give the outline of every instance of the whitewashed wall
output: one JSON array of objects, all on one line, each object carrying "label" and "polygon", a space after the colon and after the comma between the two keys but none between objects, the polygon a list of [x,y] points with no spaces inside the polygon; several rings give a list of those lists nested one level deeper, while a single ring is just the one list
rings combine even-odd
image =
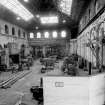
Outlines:
[{"label": "whitewashed wall", "polygon": [[[78,36],[77,41],[78,48],[77,51],[78,55],[79,55],[91,62],[95,65],[96,65],[96,57],[94,55],[92,51],[89,47],[82,45],[88,43],[89,42],[88,39],[92,41],[94,43],[98,43],[100,48],[100,52],[99,50],[100,54],[99,53],[100,57],[100,62],[102,60],[101,51],[102,50],[101,43],[100,43],[102,38],[105,34],[103,33],[105,30],[105,12],[100,16],[98,17],[100,18],[98,18],[89,26]],[[104,53],[103,60],[103,64],[105,64],[105,52],[104,54],[105,50],[105,46],[104,49],[103,55]],[[96,40],[98,37],[98,41]],[[95,44],[94,45],[95,47]]]},{"label": "whitewashed wall", "polygon": [[71,39],[70,42],[70,48],[69,53],[72,54],[76,54],[77,52],[77,39]]},{"label": "whitewashed wall", "polygon": [[[28,33],[27,35],[27,31],[26,31],[20,27],[17,26],[5,21],[0,19],[0,43],[3,47],[3,45],[8,43],[9,42],[15,42],[18,46],[19,50],[21,48],[19,47],[23,44],[26,44],[24,45],[28,46],[28,42],[27,37]],[[8,25],[9,29],[9,34],[6,34],[5,31],[5,25]],[[16,28],[15,29],[15,34],[13,37],[12,32],[12,27]],[[20,29],[21,33],[21,37],[18,36],[18,29]],[[24,31],[26,35],[24,39],[23,35],[23,33]]]},{"label": "whitewashed wall", "polygon": [[95,76],[85,77],[43,77],[43,81],[44,97],[44,105],[104,105],[105,97],[105,73],[101,74],[99,74]]},{"label": "whitewashed wall", "polygon": [[89,95],[88,91],[89,87],[89,80],[86,76],[86,78],[78,77],[73,78],[75,77],[45,77],[43,78],[44,82],[43,80],[44,86],[43,84],[44,90],[44,105],[89,105]]},{"label": "whitewashed wall", "polygon": [[104,73],[102,74],[101,74],[90,77],[90,81],[89,94],[90,100],[89,101],[89,105],[104,105],[105,103],[104,104],[105,100],[105,73]]}]

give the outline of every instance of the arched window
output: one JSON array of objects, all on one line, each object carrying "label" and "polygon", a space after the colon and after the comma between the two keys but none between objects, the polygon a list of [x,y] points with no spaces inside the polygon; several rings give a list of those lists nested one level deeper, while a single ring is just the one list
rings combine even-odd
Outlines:
[{"label": "arched window", "polygon": [[87,16],[85,14],[84,21],[85,26],[87,23]]},{"label": "arched window", "polygon": [[96,7],[97,0],[94,0],[94,4]]},{"label": "arched window", "polygon": [[18,37],[21,37],[21,32],[19,28],[18,33]]},{"label": "arched window", "polygon": [[8,25],[5,25],[5,33],[8,34],[9,34],[9,30]]},{"label": "arched window", "polygon": [[16,28],[12,27],[12,35],[15,35],[15,29]]},{"label": "arched window", "polygon": [[102,6],[101,1],[99,0],[95,0],[94,4],[95,8],[95,12],[96,14],[101,10]]},{"label": "arched window", "polygon": [[91,20],[91,9],[89,7],[89,20]]},{"label": "arched window", "polygon": [[25,32],[23,32],[23,36],[25,39]]},{"label": "arched window", "polygon": [[41,38],[41,33],[39,32],[37,32],[37,38]]}]

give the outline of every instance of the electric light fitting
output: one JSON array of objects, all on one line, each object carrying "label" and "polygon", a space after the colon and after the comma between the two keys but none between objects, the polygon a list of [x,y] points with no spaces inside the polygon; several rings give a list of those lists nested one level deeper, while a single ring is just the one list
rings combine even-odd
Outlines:
[{"label": "electric light fitting", "polygon": [[63,20],[63,23],[66,23],[66,20]]},{"label": "electric light fitting", "polygon": [[49,32],[45,32],[44,34],[45,38],[49,38]]},{"label": "electric light fitting", "polygon": [[38,18],[41,16],[37,15],[35,16]]},{"label": "electric light fitting", "polygon": [[18,17],[15,19],[19,20],[22,18]]},{"label": "electric light fitting", "polygon": [[36,30],[40,28],[38,27],[36,27]]},{"label": "electric light fitting", "polygon": [[59,22],[58,17],[59,16],[50,16],[46,17],[40,17],[40,20],[42,24],[55,24]]}]

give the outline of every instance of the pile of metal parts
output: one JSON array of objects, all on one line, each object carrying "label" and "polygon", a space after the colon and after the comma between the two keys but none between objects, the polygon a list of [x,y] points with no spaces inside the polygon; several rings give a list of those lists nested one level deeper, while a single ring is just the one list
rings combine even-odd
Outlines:
[{"label": "pile of metal parts", "polygon": [[40,81],[40,86],[32,86],[30,90],[30,91],[33,95],[33,98],[37,101],[39,102],[37,103],[43,105],[43,84],[42,77]]},{"label": "pile of metal parts", "polygon": [[29,70],[31,68],[29,67],[33,65],[33,61],[32,57],[28,56],[30,57],[27,56],[26,58],[22,58],[20,62],[20,70],[22,70],[26,69],[24,70],[28,69]]},{"label": "pile of metal parts", "polygon": [[48,58],[41,58],[40,61],[43,66],[41,69],[41,73],[44,73],[48,70],[53,70],[54,68],[55,63],[56,61],[56,57],[50,57]]},{"label": "pile of metal parts", "polygon": [[3,46],[0,45],[0,72],[12,71],[12,73],[19,71],[30,69],[30,66],[34,65],[33,64],[33,60],[32,55],[30,49],[26,48],[22,45],[23,47],[20,48],[22,49],[18,49],[17,44],[15,43],[8,43]]},{"label": "pile of metal parts", "polygon": [[33,87],[29,90],[32,92],[33,96],[34,99],[38,101],[38,105],[39,104],[43,103],[43,88],[39,86],[31,86]]},{"label": "pile of metal parts", "polygon": [[67,74],[72,76],[76,76],[77,71],[77,67],[76,69],[78,59],[77,55],[73,55],[75,54],[72,55],[67,57],[66,56],[63,62],[63,64],[61,68],[62,72],[66,73]]}]

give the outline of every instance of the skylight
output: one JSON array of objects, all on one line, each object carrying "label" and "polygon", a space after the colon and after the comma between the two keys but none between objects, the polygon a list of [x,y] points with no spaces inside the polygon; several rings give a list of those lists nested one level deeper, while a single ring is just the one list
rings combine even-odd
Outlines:
[{"label": "skylight", "polygon": [[71,13],[72,1],[73,0],[59,0],[59,4],[58,7],[60,10],[62,12],[68,15],[72,14]]},{"label": "skylight", "polygon": [[0,4],[2,5],[14,13],[19,16],[26,21],[28,21],[34,17],[31,13],[32,12],[30,12],[17,0],[0,0]]},{"label": "skylight", "polygon": [[46,17],[40,17],[40,20],[42,24],[54,24],[58,23],[58,17],[56,16],[50,16]]}]

